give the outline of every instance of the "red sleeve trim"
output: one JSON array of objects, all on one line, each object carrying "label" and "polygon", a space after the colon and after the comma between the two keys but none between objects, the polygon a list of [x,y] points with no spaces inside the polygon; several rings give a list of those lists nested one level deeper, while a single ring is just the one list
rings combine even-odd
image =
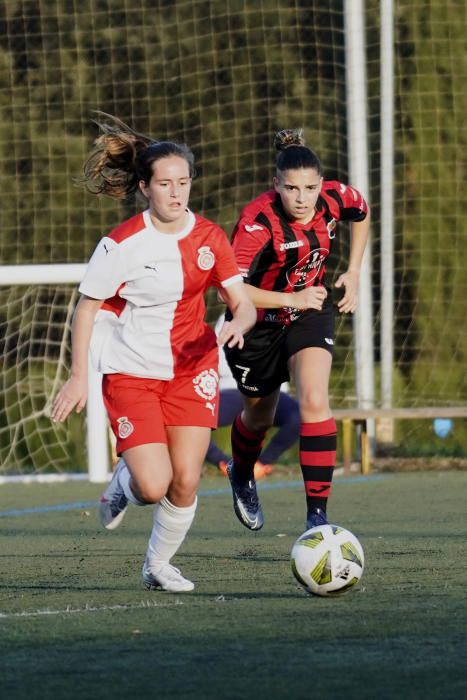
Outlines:
[{"label": "red sleeve trim", "polygon": [[112,231],[107,237],[118,243],[120,243],[133,235],[138,233],[146,227],[144,220],[143,214],[140,213],[126,221],[123,222]]}]

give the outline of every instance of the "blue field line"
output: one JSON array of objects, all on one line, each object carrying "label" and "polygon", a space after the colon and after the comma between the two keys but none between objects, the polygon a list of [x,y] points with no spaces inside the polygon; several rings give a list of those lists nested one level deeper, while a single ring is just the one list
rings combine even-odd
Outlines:
[{"label": "blue field line", "polygon": [[[259,491],[264,491],[280,489],[294,488],[299,487],[303,488],[303,480],[298,481],[284,481],[272,483],[258,483],[257,486]],[[342,477],[338,477],[334,483],[360,483],[363,481],[378,481],[386,477],[386,475],[376,475],[366,476],[356,475],[358,476]],[[221,494],[231,494],[231,487],[226,488],[201,490],[198,492],[198,496],[209,496]]]},{"label": "blue field line", "polygon": [[[5,511],[0,511],[0,517],[15,517],[34,514],[40,514],[52,512],[61,512],[75,510],[83,510],[96,508],[98,504],[97,498],[95,501],[39,506],[30,508],[16,509]],[[262,483],[258,484],[258,491],[264,491],[303,487],[303,481],[282,481],[273,483]],[[370,476],[361,476],[339,477],[336,483],[359,483],[367,481],[378,481],[388,477],[385,475],[372,475]],[[231,494],[231,488],[229,487],[214,489],[203,489],[198,492],[199,497]]]},{"label": "blue field line", "polygon": [[47,513],[51,512],[62,511],[78,510],[91,508],[95,508],[98,502],[96,501],[76,503],[39,506],[30,508],[18,509],[0,512],[0,517],[14,517],[35,514]]},{"label": "blue field line", "polygon": [[[12,510],[8,510],[0,511],[0,518],[13,518],[24,515],[36,515],[42,513],[48,513],[61,512],[71,510],[86,510],[89,508],[97,508],[98,500],[93,501],[83,501],[76,503],[61,503],[57,505],[41,506],[36,506],[33,508],[16,508]],[[265,484],[263,483],[258,484],[258,491],[271,491],[279,489],[303,488],[303,481],[276,481],[278,482]],[[363,481],[379,481],[388,477],[386,475],[379,474],[368,476],[343,476],[338,478],[338,483],[345,484],[361,483]],[[231,493],[230,486],[218,489],[202,489],[198,492],[198,496],[222,496]]]}]

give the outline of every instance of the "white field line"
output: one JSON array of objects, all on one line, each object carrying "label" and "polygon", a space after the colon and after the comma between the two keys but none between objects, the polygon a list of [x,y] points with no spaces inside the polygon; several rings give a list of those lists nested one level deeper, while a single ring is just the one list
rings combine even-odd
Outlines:
[{"label": "white field line", "polygon": [[183,605],[183,601],[176,600],[173,602],[164,603],[149,601],[142,601],[139,603],[119,604],[107,606],[95,606],[87,605],[83,608],[74,608],[70,606],[60,610],[54,610],[48,609],[33,611],[25,611],[10,613],[6,613],[0,612],[0,619],[23,618],[57,615],[101,612],[112,611],[123,611],[139,609],[159,608],[163,608]]}]

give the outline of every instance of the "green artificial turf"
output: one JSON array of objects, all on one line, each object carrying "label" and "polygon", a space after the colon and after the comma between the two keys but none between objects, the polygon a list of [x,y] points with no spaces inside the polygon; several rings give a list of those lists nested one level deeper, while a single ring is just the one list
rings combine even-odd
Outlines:
[{"label": "green artificial turf", "polygon": [[[100,487],[86,483],[0,486],[0,657],[1,697],[10,700],[151,698],[230,699],[305,699],[422,698],[429,700],[467,697],[466,524],[467,472],[415,473],[336,479],[329,509],[331,520],[355,532],[365,549],[365,572],[359,585],[338,599],[315,598],[303,593],[290,572],[289,554],[294,541],[304,528],[304,495],[297,477],[270,476],[260,490],[266,522],[262,532],[250,533],[234,518],[227,481],[221,477],[204,477],[195,524],[173,563],[197,584],[193,593],[175,595],[144,590],[141,580],[141,568],[152,519],[150,508],[131,508],[119,529],[109,533],[98,526],[94,504]],[[67,510],[51,510],[59,505],[72,506]]]}]

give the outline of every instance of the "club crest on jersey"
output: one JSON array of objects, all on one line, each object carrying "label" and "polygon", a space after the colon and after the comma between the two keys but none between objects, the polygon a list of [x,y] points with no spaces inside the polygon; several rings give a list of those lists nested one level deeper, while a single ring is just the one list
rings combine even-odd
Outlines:
[{"label": "club crest on jersey", "polygon": [[334,233],[337,223],[336,218],[332,218],[328,223],[326,228],[327,228],[328,235],[330,239],[334,239],[336,234]]},{"label": "club crest on jersey", "polygon": [[118,434],[120,439],[124,439],[131,435],[134,430],[134,426],[133,425],[126,416],[124,416],[117,419],[118,427]]},{"label": "club crest on jersey", "polygon": [[215,260],[214,254],[209,246],[203,246],[198,249],[198,258],[197,262],[198,266],[201,270],[210,270],[214,266]]},{"label": "club crest on jersey", "polygon": [[193,379],[194,391],[205,400],[211,403],[216,396],[219,379],[218,373],[212,368],[208,370],[204,370]]},{"label": "club crest on jersey", "polygon": [[318,275],[329,251],[324,248],[318,248],[320,249],[314,250],[303,258],[293,267],[287,271],[286,276],[288,282],[296,289],[301,287],[310,286]]}]

